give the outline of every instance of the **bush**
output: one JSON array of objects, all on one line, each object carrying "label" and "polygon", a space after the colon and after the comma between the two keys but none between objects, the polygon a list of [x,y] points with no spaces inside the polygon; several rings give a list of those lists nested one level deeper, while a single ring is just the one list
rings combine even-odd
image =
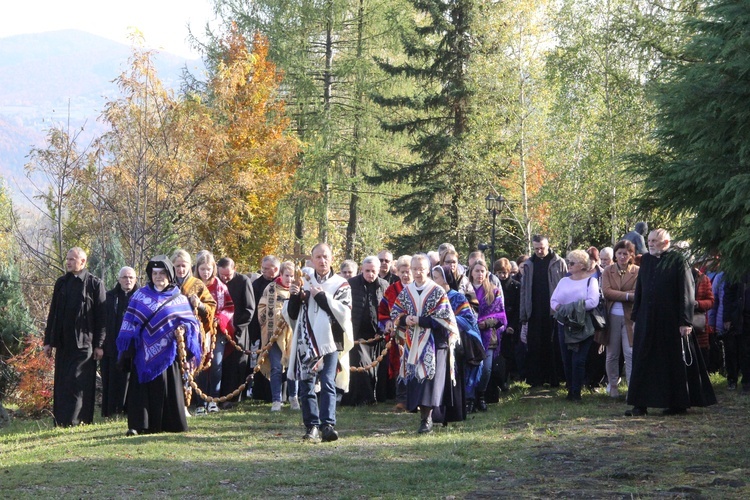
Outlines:
[{"label": "bush", "polygon": [[54,365],[53,360],[45,355],[42,348],[42,339],[36,336],[29,336],[26,341],[26,345],[23,351],[9,360],[8,364],[13,370],[17,379],[17,383],[14,389],[9,395],[9,401],[16,404],[21,412],[28,417],[38,418],[51,413],[54,377]]}]

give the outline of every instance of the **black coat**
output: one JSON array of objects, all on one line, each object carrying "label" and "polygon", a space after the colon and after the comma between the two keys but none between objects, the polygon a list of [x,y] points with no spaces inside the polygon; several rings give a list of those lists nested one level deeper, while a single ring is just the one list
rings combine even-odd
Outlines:
[{"label": "black coat", "polygon": [[505,310],[508,322],[508,327],[513,329],[515,334],[520,334],[520,282],[512,278],[509,278],[500,282],[502,287],[504,299]]},{"label": "black coat", "polygon": [[105,308],[106,314],[106,335],[103,347],[105,356],[113,357],[117,357],[118,353],[116,345],[116,340],[122,325],[122,320],[132,294],[139,288],[137,284],[134,287],[127,295],[122,289],[121,285],[117,283],[114,288],[106,292],[106,304]]},{"label": "black coat", "polygon": [[723,317],[725,322],[731,322],[731,331],[742,334],[745,329],[744,321],[750,310],[748,306],[750,302],[750,287],[747,286],[750,281],[750,275],[746,275],[738,282],[734,283],[730,283],[725,280],[723,284],[724,288],[724,310]]},{"label": "black coat", "polygon": [[679,328],[692,324],[694,296],[694,285],[689,265],[680,253],[669,250],[657,258],[649,254],[643,255],[636,285],[632,317],[635,322],[631,378],[628,393],[628,403],[638,407],[675,408],[687,408],[691,406],[708,406],[716,402],[703,359],[697,346],[695,335],[691,334],[683,342]]},{"label": "black coat", "polygon": [[77,349],[102,348],[105,338],[105,310],[106,290],[102,281],[84,269],[81,275],[82,284],[80,296],[72,297],[66,297],[66,291],[77,285],[71,280],[78,280],[76,276],[69,272],[57,279],[55,283],[45,330],[44,344],[56,348],[69,348],[73,346],[65,344],[64,333],[72,325],[65,325],[66,304],[71,307],[77,307],[73,327]]},{"label": "black coat", "polygon": [[248,327],[254,314],[256,306],[252,285],[250,279],[246,276],[239,273],[235,273],[234,277],[226,284],[234,305],[234,309],[233,324],[235,328],[236,342],[244,349],[249,349],[251,345],[249,335]]},{"label": "black coat", "polygon": [[[377,325],[377,309],[383,297],[385,290],[389,285],[387,281],[381,278],[377,277],[371,285],[375,289],[373,294],[371,294],[372,303],[367,305],[367,292],[366,288],[368,285],[361,274],[348,279],[352,293],[352,323],[355,340],[362,338],[358,333],[362,330],[370,331],[370,328],[362,325],[363,318],[371,318],[374,324]],[[370,315],[367,314],[366,308],[370,308]]]},{"label": "black coat", "polygon": [[[254,299],[254,303],[257,305],[260,301],[266,288],[274,280],[268,280],[262,275],[261,275],[255,279],[251,281],[251,283]],[[261,339],[261,329],[256,308],[253,313],[252,318],[249,325],[249,329],[251,342]]]}]

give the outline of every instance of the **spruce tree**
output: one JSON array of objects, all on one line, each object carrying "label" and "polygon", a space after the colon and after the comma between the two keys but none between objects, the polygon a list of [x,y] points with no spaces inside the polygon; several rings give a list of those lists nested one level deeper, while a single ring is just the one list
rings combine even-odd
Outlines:
[{"label": "spruce tree", "polygon": [[404,216],[406,222],[413,225],[413,231],[399,238],[398,247],[406,249],[426,249],[448,239],[460,245],[464,236],[460,217],[465,194],[469,194],[468,184],[473,181],[466,156],[464,141],[468,133],[473,92],[468,73],[472,49],[473,0],[409,0],[416,11],[413,26],[403,32],[401,38],[406,58],[402,64],[378,59],[381,68],[393,77],[412,82],[411,92],[375,95],[374,100],[386,109],[387,119],[381,124],[388,132],[408,134],[410,142],[409,148],[412,155],[409,161],[376,164],[376,173],[368,178],[375,184],[397,182],[410,187],[392,200],[392,213]]},{"label": "spruce tree", "polygon": [[684,225],[675,236],[687,238],[692,244],[693,251],[720,252],[722,259],[722,269],[735,276],[750,271],[750,224],[748,194],[750,190],[750,111],[750,97],[750,0],[721,0],[707,6],[701,15],[687,24],[693,34],[680,57],[668,62],[667,76],[656,88],[654,97],[658,108],[656,135],[661,145],[657,153],[636,158],[636,167],[645,180],[646,195],[641,204],[644,209],[663,209],[676,220],[684,219]]}]

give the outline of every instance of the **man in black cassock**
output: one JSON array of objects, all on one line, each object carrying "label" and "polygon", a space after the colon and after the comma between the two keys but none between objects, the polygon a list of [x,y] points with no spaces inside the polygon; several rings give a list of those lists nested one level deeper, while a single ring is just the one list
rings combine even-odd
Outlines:
[{"label": "man in black cassock", "polygon": [[[382,333],[378,327],[377,310],[384,293],[389,284],[386,280],[378,277],[379,257],[369,256],[363,260],[360,274],[349,279],[352,296],[352,321],[354,341],[361,340],[369,340]],[[384,358],[380,364],[363,372],[352,372],[349,385],[349,392],[344,394],[341,401],[342,405],[353,406],[371,404],[377,401],[384,402],[387,396],[387,377],[388,359]],[[356,344],[349,352],[350,367],[367,367],[381,354],[385,344],[384,339],[371,344]]]},{"label": "man in black cassock", "polygon": [[55,282],[45,332],[43,350],[49,357],[55,348],[55,360],[53,414],[54,424],[63,427],[93,422],[95,398],[96,361],[103,357],[103,345],[105,338],[105,287],[101,280],[91,274],[85,269],[87,257],[82,248],[74,247],[66,254],[66,273]]},{"label": "man in black cassock", "polygon": [[670,249],[670,236],[664,229],[658,229],[651,232],[648,237],[649,253],[643,255],[636,285],[632,317],[634,324],[634,334],[631,377],[626,401],[634,407],[626,412],[626,416],[638,416],[647,414],[647,407],[663,408],[666,415],[684,414],[690,406],[708,406],[717,403],[705,365],[692,330],[694,303],[694,284],[690,268],[685,258],[678,251]]},{"label": "man in black cassock", "polygon": [[[248,277],[235,271],[235,264],[233,260],[225,257],[217,262],[219,278],[226,284],[234,305],[233,323],[235,334],[235,341],[240,348],[248,351],[251,347],[249,327],[256,306],[251,282]],[[245,382],[248,360],[248,355],[235,349],[223,359],[221,391],[222,396],[232,392]]]},{"label": "man in black cassock", "polygon": [[553,317],[553,312],[550,308],[550,298],[558,283],[567,272],[566,261],[550,249],[548,238],[542,235],[533,235],[532,240],[534,254],[521,264],[520,310],[519,314],[521,325],[521,341],[526,347],[525,360],[522,367],[522,376],[533,387],[547,383],[554,387],[559,385],[560,380],[565,380],[562,365],[561,353],[555,332],[556,323]]},{"label": "man in black cassock", "polygon": [[116,340],[122,325],[123,318],[131,296],[138,288],[136,273],[134,269],[128,266],[121,268],[118,274],[118,283],[110,290],[106,292],[106,337],[103,346],[104,353],[100,363],[100,368],[102,380],[102,400],[101,411],[102,417],[108,417],[124,412],[124,398],[129,375],[117,367],[118,351],[116,344]]}]

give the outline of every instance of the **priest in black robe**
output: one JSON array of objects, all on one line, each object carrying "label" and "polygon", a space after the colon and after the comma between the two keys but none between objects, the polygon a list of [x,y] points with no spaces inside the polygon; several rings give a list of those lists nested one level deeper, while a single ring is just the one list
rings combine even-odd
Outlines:
[{"label": "priest in black robe", "polygon": [[49,357],[55,348],[53,412],[54,424],[63,427],[93,422],[95,398],[96,362],[103,357],[103,345],[105,338],[105,302],[106,290],[103,282],[86,270],[87,254],[80,248],[74,247],[66,255],[66,273],[55,282],[45,333],[43,349]]},{"label": "priest in black robe", "polygon": [[521,325],[520,341],[526,346],[525,360],[522,369],[522,377],[533,387],[548,384],[553,387],[559,386],[560,380],[565,381],[561,355],[555,332],[556,325],[550,305],[550,298],[558,283],[567,272],[566,261],[550,249],[548,238],[542,235],[533,235],[532,240],[534,254],[521,264],[521,280],[519,314]]},{"label": "priest in black robe", "polygon": [[643,255],[637,280],[632,315],[634,330],[632,371],[627,400],[634,408],[626,412],[627,417],[645,415],[648,407],[663,408],[666,415],[684,414],[690,406],[707,406],[717,403],[692,327],[694,304],[694,284],[689,265],[682,254],[670,248],[670,236],[664,229],[658,229],[651,232],[648,237],[649,253]]}]

